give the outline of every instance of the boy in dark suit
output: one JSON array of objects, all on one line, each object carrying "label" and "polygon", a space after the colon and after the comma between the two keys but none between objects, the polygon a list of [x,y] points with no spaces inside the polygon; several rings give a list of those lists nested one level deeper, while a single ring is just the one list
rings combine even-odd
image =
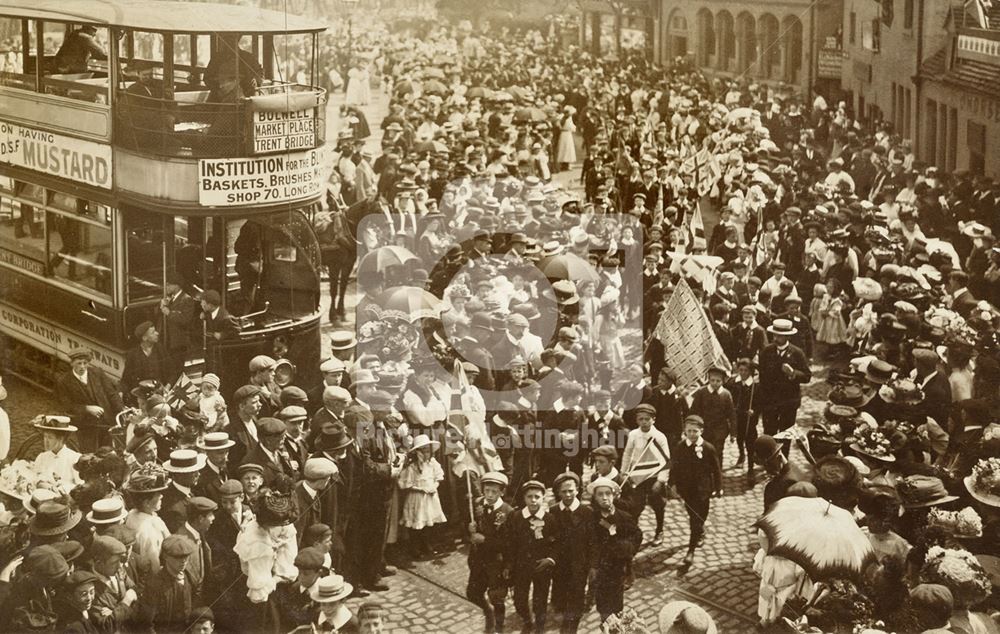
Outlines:
[{"label": "boy in dark suit", "polygon": [[580,477],[572,471],[561,474],[555,478],[553,490],[559,502],[549,508],[549,515],[552,519],[556,550],[554,558],[556,563],[553,573],[552,592],[552,606],[562,616],[560,632],[564,634],[575,634],[584,611],[586,587],[589,569],[589,563],[586,551],[581,552],[580,544],[586,543],[593,513],[589,506],[582,505],[578,497],[581,487]]},{"label": "boy in dark suit", "polygon": [[741,358],[736,361],[736,374],[727,382],[726,386],[732,396],[735,410],[736,425],[735,434],[739,455],[736,465],[741,466],[747,460],[747,487],[753,487],[755,483],[754,468],[754,454],[753,449],[757,436],[757,426],[759,419],[759,407],[760,393],[754,377],[755,366],[751,360],[746,358]]},{"label": "boy in dark suit", "polygon": [[208,290],[201,294],[200,301],[202,312],[201,318],[205,321],[205,336],[210,339],[219,340],[234,337],[237,333],[236,326],[227,311],[221,307],[221,297],[218,291]]},{"label": "boy in dark suit", "polygon": [[681,438],[682,434],[683,421],[687,414],[688,407],[686,401],[676,388],[676,374],[668,368],[662,368],[658,374],[658,381],[656,387],[652,389],[650,397],[647,402],[655,407],[656,415],[654,426],[666,436],[671,452]]},{"label": "boy in dark suit", "polygon": [[588,486],[593,510],[591,514],[588,547],[591,572],[590,590],[595,599],[597,609],[603,622],[612,614],[619,613],[623,610],[625,581],[630,563],[642,543],[642,535],[634,518],[616,507],[615,501],[620,492],[618,484],[607,477],[598,477]]},{"label": "boy in dark suit", "polygon": [[705,424],[705,430],[704,434],[709,443],[718,449],[717,456],[721,461],[724,446],[727,438],[731,433],[735,435],[735,412],[732,395],[722,384],[727,377],[726,371],[718,367],[709,368],[707,373],[708,385],[700,388],[694,392],[690,412],[702,418]]},{"label": "boy in dark suit", "polygon": [[544,502],[545,486],[537,480],[529,480],[522,485],[521,492],[523,507],[508,518],[504,525],[505,565],[508,572],[509,584],[513,589],[513,594],[515,609],[522,620],[522,632],[534,632],[540,634],[544,633],[550,585],[555,562],[553,558],[555,549],[551,515],[547,514]]},{"label": "boy in dark suit", "polygon": [[688,550],[682,563],[686,568],[693,563],[695,550],[703,541],[705,522],[708,516],[711,496],[722,494],[722,475],[716,448],[702,438],[704,423],[700,416],[692,415],[686,418],[684,426],[684,438],[673,457],[668,483],[671,488],[684,502],[689,518],[690,532]]},{"label": "boy in dark suit", "polygon": [[470,539],[471,544],[468,557],[469,575],[466,591],[467,599],[482,609],[485,619],[485,633],[490,634],[503,631],[505,616],[505,602],[507,591],[507,583],[504,577],[503,535],[504,525],[514,508],[502,500],[502,496],[508,485],[508,477],[501,472],[488,472],[479,479],[483,494],[473,502],[474,515],[469,525]]}]

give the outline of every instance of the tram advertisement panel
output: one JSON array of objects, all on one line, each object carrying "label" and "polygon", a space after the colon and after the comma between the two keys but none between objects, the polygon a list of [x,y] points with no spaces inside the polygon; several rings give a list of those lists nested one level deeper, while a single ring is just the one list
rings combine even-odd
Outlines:
[{"label": "tram advertisement panel", "polygon": [[69,331],[63,327],[38,317],[26,311],[0,303],[0,331],[31,346],[68,361],[70,352],[79,348],[89,349],[93,355],[92,363],[116,379],[120,378],[123,370],[124,360],[121,354]]},{"label": "tram advertisement panel", "polygon": [[321,191],[323,183],[321,154],[319,149],[266,157],[223,159],[200,159],[199,164],[199,204],[207,206],[235,206],[282,203],[302,200],[317,196]]},{"label": "tram advertisement panel", "polygon": [[112,150],[110,146],[74,138],[6,122],[0,122],[0,162],[41,172],[108,190],[112,189]]}]

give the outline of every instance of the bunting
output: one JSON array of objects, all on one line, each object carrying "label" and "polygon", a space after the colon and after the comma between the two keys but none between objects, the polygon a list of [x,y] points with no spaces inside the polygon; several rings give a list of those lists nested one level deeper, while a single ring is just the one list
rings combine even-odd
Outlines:
[{"label": "bunting", "polygon": [[669,447],[662,444],[654,437],[648,441],[636,460],[634,465],[626,476],[632,481],[633,485],[638,486],[650,478],[655,477],[666,468],[669,462]]}]

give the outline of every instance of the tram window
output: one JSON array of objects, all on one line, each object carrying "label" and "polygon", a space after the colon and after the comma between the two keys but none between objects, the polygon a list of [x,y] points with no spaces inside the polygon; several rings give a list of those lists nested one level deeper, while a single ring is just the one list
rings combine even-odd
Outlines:
[{"label": "tram window", "polygon": [[26,202],[15,200],[4,194],[0,194],[0,250],[16,254],[25,260],[18,258],[4,258],[4,262],[27,269],[39,274],[44,274],[45,250],[44,221],[45,215],[43,210]]},{"label": "tram window", "polygon": [[47,214],[48,236],[49,271],[51,276],[75,285],[84,287],[110,297],[112,290],[112,233],[109,227],[84,222],[64,214],[51,212]]},{"label": "tram window", "polygon": [[122,216],[126,241],[127,273],[128,277],[127,292],[130,301],[160,296],[163,292],[164,266],[164,216],[130,207]]},{"label": "tram window", "polygon": [[45,58],[43,88],[46,93],[97,103],[108,103],[109,84],[108,69],[109,28],[90,25],[68,24],[55,22],[45,22],[42,31]]},{"label": "tram window", "polygon": [[[35,76],[24,68],[24,55],[22,35],[22,20],[8,17],[0,17],[0,86],[6,86],[31,90],[35,90]],[[34,24],[28,20],[29,29],[34,30]]]},{"label": "tram window", "polygon": [[275,82],[309,85],[313,84],[311,73],[312,69],[312,36],[308,34],[294,34],[290,35],[274,35],[274,54]]}]

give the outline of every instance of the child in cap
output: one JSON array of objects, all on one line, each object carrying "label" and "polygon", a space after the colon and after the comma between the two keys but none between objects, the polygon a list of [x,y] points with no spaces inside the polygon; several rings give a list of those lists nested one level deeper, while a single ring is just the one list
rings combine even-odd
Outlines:
[{"label": "child in cap", "polygon": [[505,562],[513,595],[515,609],[522,620],[522,631],[540,634],[545,630],[549,593],[554,565],[554,539],[551,516],[544,503],[545,486],[537,480],[529,480],[521,486],[522,507],[507,519],[503,530],[505,546]]},{"label": "child in cap", "polygon": [[753,487],[755,483],[754,467],[755,463],[753,447],[757,437],[757,425],[760,417],[759,410],[760,390],[754,375],[755,365],[750,359],[742,358],[735,361],[736,372],[726,384],[726,388],[731,394],[735,411],[735,436],[739,453],[736,465],[740,466],[747,462],[747,487]]},{"label": "child in cap", "polygon": [[217,375],[209,373],[202,377],[198,399],[199,410],[207,418],[206,432],[219,431],[228,424],[227,406],[225,400],[219,392],[221,382]]},{"label": "child in cap", "polygon": [[560,632],[576,633],[585,608],[585,592],[589,570],[589,552],[580,548],[580,544],[587,543],[593,512],[590,506],[582,504],[579,498],[581,487],[581,478],[570,470],[556,477],[553,487],[558,502],[549,509],[555,542],[554,567],[552,579],[552,606],[562,617]]},{"label": "child in cap", "polygon": [[694,391],[690,413],[701,417],[704,422],[704,435],[706,440],[719,450],[716,457],[721,461],[722,457],[721,453],[727,438],[730,434],[735,435],[736,420],[733,399],[731,393],[723,386],[723,382],[728,378],[728,373],[718,366],[708,369],[707,376],[708,385]]},{"label": "child in cap", "polygon": [[662,544],[665,505],[664,488],[661,478],[664,471],[654,472],[638,472],[635,468],[647,455],[647,451],[655,451],[669,460],[670,450],[666,436],[652,425],[656,416],[656,408],[648,403],[642,403],[634,409],[638,428],[630,431],[623,455],[621,470],[627,480],[626,486],[628,506],[638,517],[648,504],[653,509],[656,522],[652,545],[657,546]]},{"label": "child in cap", "polygon": [[683,562],[685,566],[690,566],[693,562],[695,550],[703,541],[705,520],[708,516],[711,496],[722,493],[722,480],[721,463],[717,455],[717,449],[702,438],[704,423],[698,415],[690,415],[685,420],[683,440],[676,448],[669,476],[668,484],[677,495],[684,501],[689,520],[690,529],[688,550]]},{"label": "child in cap", "polygon": [[642,534],[635,519],[615,505],[621,489],[617,483],[605,477],[598,477],[588,486],[593,510],[588,529],[589,537],[587,547],[591,573],[590,592],[593,596],[602,622],[612,614],[620,613],[623,609],[625,581],[629,574],[632,559],[642,543]]},{"label": "child in cap", "polygon": [[445,478],[443,470],[433,453],[440,447],[440,443],[422,434],[417,436],[407,454],[405,463],[399,475],[398,486],[405,496],[402,505],[400,523],[409,530],[414,559],[426,558],[433,554],[426,529],[447,522],[438,494],[439,483]]},{"label": "child in cap", "polygon": [[194,608],[190,615],[190,627],[186,631],[192,634],[212,634],[215,630],[215,616],[210,607],[203,606]]},{"label": "child in cap", "polygon": [[504,545],[503,536],[504,524],[514,509],[502,499],[508,483],[507,476],[499,472],[490,472],[483,475],[479,482],[484,495],[475,499],[472,505],[473,515],[468,527],[471,543],[468,557],[469,577],[466,589],[466,597],[483,611],[487,632],[502,632],[505,620],[505,600],[507,592],[503,558]]}]

